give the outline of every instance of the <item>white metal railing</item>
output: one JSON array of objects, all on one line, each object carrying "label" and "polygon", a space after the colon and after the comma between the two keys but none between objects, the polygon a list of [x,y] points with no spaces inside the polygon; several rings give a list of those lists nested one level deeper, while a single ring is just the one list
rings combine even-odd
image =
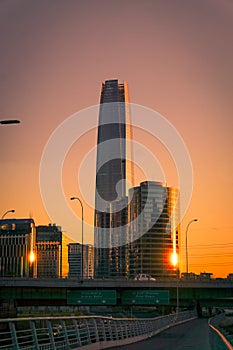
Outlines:
[{"label": "white metal railing", "polygon": [[107,348],[114,345],[121,345],[141,340],[149,337],[163,330],[176,324],[190,320],[196,317],[196,311],[185,311],[178,314],[174,314],[153,318],[146,319],[138,318],[116,318],[97,316],[90,316],[50,317],[26,318],[4,319],[0,320],[0,349],[5,350],[33,350],[31,349],[40,350],[61,349],[68,350],[81,348],[94,349]]}]

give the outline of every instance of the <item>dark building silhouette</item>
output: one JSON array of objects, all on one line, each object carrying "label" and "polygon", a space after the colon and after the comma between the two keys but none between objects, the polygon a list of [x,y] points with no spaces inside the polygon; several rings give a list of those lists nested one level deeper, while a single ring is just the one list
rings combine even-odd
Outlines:
[{"label": "dark building silhouette", "polygon": [[35,260],[35,224],[33,219],[29,218],[30,219],[4,219],[0,220],[0,277],[36,277]]},{"label": "dark building silhouette", "polygon": [[82,276],[82,252],[83,250],[83,277],[84,279],[93,278],[94,274],[94,249],[93,245],[86,245],[88,244],[83,245],[83,249],[82,249],[82,245],[79,243],[69,243],[68,246],[68,255],[69,271],[68,276],[72,278],[81,278]]},{"label": "dark building silhouette", "polygon": [[116,206],[126,197],[126,180],[132,184],[133,178],[132,163],[126,159],[132,159],[131,154],[130,142],[131,138],[131,127],[129,117],[129,106],[128,87],[126,82],[121,84],[116,80],[110,80],[103,82],[101,91],[98,130],[97,149],[96,182],[95,209],[94,227],[95,225],[95,277],[111,277],[113,270],[116,274],[116,269],[111,266],[114,261],[114,266],[118,266],[119,274],[125,274],[123,261],[125,258],[123,251],[120,247],[113,247],[112,242],[115,238],[111,234],[115,220],[111,220],[118,215],[118,221],[117,225],[119,228],[119,218],[125,221],[125,208],[121,207],[118,214],[112,212],[112,209],[116,210]]},{"label": "dark building silhouette", "polygon": [[36,226],[36,240],[37,262],[37,277],[50,278],[57,278],[62,276],[62,232],[60,227],[53,224],[52,226],[51,224],[47,226],[46,225]]}]

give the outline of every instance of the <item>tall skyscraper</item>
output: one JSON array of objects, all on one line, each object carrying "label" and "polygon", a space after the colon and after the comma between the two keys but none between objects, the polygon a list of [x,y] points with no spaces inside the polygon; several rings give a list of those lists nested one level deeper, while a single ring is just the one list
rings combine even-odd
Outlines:
[{"label": "tall skyscraper", "polygon": [[[95,230],[95,277],[111,277],[111,263],[112,259],[115,261],[122,255],[117,246],[117,250],[112,245],[112,239],[111,234],[114,223],[111,219],[113,214],[112,209],[118,207],[118,218],[125,217],[119,213],[126,210],[124,206],[120,208],[116,203],[123,203],[126,197],[127,187],[127,183],[132,185],[133,181],[132,160],[130,143],[131,137],[131,128],[128,101],[129,103],[128,87],[126,82],[121,84],[116,80],[110,80],[103,82],[101,91],[98,130],[97,149],[96,182],[95,209],[95,216],[94,220]],[[123,268],[122,263],[118,260],[118,267]]]},{"label": "tall skyscraper", "polygon": [[135,277],[136,274],[145,273],[155,277],[161,277],[176,276],[176,271],[174,268],[178,269],[178,261],[175,267],[176,259],[178,258],[180,229],[179,222],[179,192],[177,188],[169,187],[162,183],[153,181],[143,181],[140,185],[129,190],[132,200],[129,207],[129,219],[131,227],[130,232],[131,236],[130,253],[130,277]]}]

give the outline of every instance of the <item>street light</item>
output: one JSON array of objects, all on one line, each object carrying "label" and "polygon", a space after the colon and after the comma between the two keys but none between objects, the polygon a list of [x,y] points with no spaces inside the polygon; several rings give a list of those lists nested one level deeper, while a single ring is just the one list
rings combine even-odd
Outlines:
[{"label": "street light", "polygon": [[13,120],[9,119],[7,120],[0,120],[0,124],[18,124],[21,122],[18,120]]},{"label": "street light", "polygon": [[198,221],[198,219],[192,219],[188,224],[186,228],[186,274],[188,274],[188,231],[189,227],[192,222]]},{"label": "street light", "polygon": [[13,208],[12,210],[8,210],[2,215],[1,220],[4,219],[5,216],[9,213],[14,213],[15,211]]},{"label": "street light", "polygon": [[81,250],[81,280],[83,281],[84,264],[83,249],[83,241],[84,231],[83,224],[84,220],[83,209],[83,205],[81,200],[79,199],[81,198],[75,197],[71,197],[70,200],[78,200],[81,206],[82,218],[82,240],[81,245],[82,243]]}]

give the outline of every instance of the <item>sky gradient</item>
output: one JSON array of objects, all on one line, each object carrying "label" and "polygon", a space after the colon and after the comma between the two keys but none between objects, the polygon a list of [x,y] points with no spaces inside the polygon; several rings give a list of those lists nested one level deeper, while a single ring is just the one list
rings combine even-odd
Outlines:
[{"label": "sky gradient", "polygon": [[[192,160],[194,175],[193,197],[182,224],[182,242],[181,271],[185,269],[184,241],[185,229],[190,219],[199,218],[189,229],[189,270],[197,273],[205,271],[213,272],[215,277],[224,277],[233,271],[232,207],[233,189],[232,179],[233,169],[232,155],[233,147],[233,101],[232,97],[233,85],[233,2],[229,0],[177,0],[115,1],[43,0],[2,0],[0,5],[1,69],[0,119],[21,119],[21,125],[1,126],[0,167],[1,195],[0,214],[9,209],[15,209],[15,213],[8,216],[18,218],[33,217],[37,226],[51,222],[46,212],[41,199],[39,184],[39,169],[43,150],[52,132],[71,115],[85,108],[99,103],[101,83],[109,78],[128,81],[131,102],[151,108],[167,118],[179,132],[187,146]],[[63,179],[64,191],[67,197],[78,195],[77,168],[82,158],[96,142],[96,132],[92,130],[81,138],[71,149],[64,164]],[[146,143],[156,154],[163,165],[168,185],[177,185],[172,166],[167,165],[161,145],[139,130],[134,130],[134,139]],[[78,204],[72,202],[71,207],[80,216]],[[84,212],[89,211],[85,203]]]}]

